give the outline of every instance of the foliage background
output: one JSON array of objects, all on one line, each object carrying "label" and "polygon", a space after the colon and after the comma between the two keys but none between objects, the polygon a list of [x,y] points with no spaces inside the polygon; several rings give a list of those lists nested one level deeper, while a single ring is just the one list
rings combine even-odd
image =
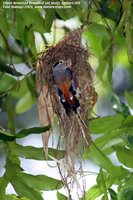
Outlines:
[{"label": "foliage background", "polygon": [[[0,112],[0,151],[1,167],[3,164],[3,158],[7,159],[4,161],[5,169],[0,178],[0,196],[1,200],[19,199],[16,195],[6,195],[6,186],[11,183],[20,199],[25,199],[39,200],[43,199],[40,191],[57,190],[63,187],[62,182],[44,175],[34,175],[25,173],[21,166],[20,158],[39,160],[44,160],[43,148],[37,148],[33,146],[23,146],[18,142],[29,135],[41,133],[49,129],[49,127],[36,127],[31,115],[27,122],[26,116],[34,109],[37,116],[37,96],[35,82],[35,69],[38,53],[44,51],[48,46],[58,42],[61,37],[72,29],[86,24],[83,35],[85,39],[82,41],[88,44],[92,54],[90,61],[96,72],[97,77],[95,86],[99,96],[99,101],[97,105],[96,112],[102,116],[94,120],[89,121],[89,128],[93,138],[94,142],[89,149],[86,149],[83,155],[84,159],[91,159],[100,169],[96,180],[96,184],[85,193],[86,200],[94,200],[98,197],[103,200],[133,200],[133,177],[132,173],[133,163],[133,119],[132,115],[133,103],[133,91],[132,89],[133,83],[133,6],[132,1],[128,0],[81,0],[80,6],[72,6],[72,9],[50,9],[45,10],[41,9],[3,9],[1,1],[0,18]],[[57,191],[57,199],[62,200],[68,199]],[[111,158],[112,152],[120,163],[116,164]],[[49,149],[50,153],[54,156],[55,150]],[[116,191],[112,189],[114,185],[118,186]]]}]

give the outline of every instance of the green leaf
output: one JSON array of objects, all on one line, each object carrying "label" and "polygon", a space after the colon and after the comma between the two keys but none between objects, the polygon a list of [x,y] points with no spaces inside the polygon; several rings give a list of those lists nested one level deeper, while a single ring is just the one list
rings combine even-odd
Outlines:
[{"label": "green leaf", "polygon": [[133,148],[133,136],[131,135],[127,135],[127,138],[130,146]]},{"label": "green leaf", "polygon": [[101,79],[100,80],[104,81],[102,80],[106,81],[105,80],[109,82],[111,84],[112,79],[113,63],[113,56],[112,47],[110,45],[111,42],[109,42],[109,45],[105,48],[107,49],[103,48],[102,51],[102,53],[100,53],[99,58],[99,66],[96,72],[97,76]]},{"label": "green leaf", "polygon": [[105,2],[102,4],[101,4],[100,8],[99,8],[101,13],[103,13],[101,15],[106,18],[108,18],[114,21],[116,21],[118,16],[117,11],[116,13],[113,9],[109,8],[109,5],[108,5],[110,2],[111,1],[107,2],[109,1]]},{"label": "green leaf", "polygon": [[16,194],[12,194],[10,195],[6,195],[6,200],[30,200],[30,199],[26,197],[22,197],[22,198],[15,195]]},{"label": "green leaf", "polygon": [[[101,44],[102,40],[96,35],[89,31],[89,27],[88,30],[84,31],[83,33],[87,40],[88,40],[88,44],[89,42],[93,48],[92,51],[92,53],[93,51],[95,55],[99,56],[99,52],[102,52],[102,45]],[[103,61],[103,59],[100,60]],[[100,56],[101,58],[101,53]],[[95,42],[96,41],[98,42]]]},{"label": "green leaf", "polygon": [[13,106],[12,99],[11,95],[9,93],[8,97],[8,101],[7,105],[8,113],[9,122],[8,127],[13,135],[15,135],[16,132],[15,127],[15,119]]},{"label": "green leaf", "polygon": [[45,126],[47,127],[33,127],[28,129],[24,129],[18,132],[15,136],[8,132],[1,130],[0,131],[0,139],[4,141],[12,141],[16,139],[17,138],[23,138],[31,134],[38,134],[43,133],[49,130],[50,128],[50,126]]},{"label": "green leaf", "polygon": [[2,13],[2,9],[1,11],[0,22],[0,29],[2,33],[3,33],[7,40],[8,36],[8,27],[7,23],[6,18],[4,15],[4,8]]},{"label": "green leaf", "polygon": [[112,187],[110,186],[114,184],[119,185],[123,179],[126,179],[129,175],[130,174],[128,170],[125,169],[121,166],[114,166],[108,170],[107,183],[106,181],[107,185],[107,189],[108,188]]},{"label": "green leaf", "polygon": [[0,63],[0,70],[1,72],[10,74],[14,76],[22,76],[23,74],[15,70],[14,68],[7,65],[1,62]]},{"label": "green leaf", "polygon": [[36,60],[37,60],[37,54],[35,42],[35,38],[32,26],[30,29],[29,27],[28,38],[30,46],[30,49]]},{"label": "green leaf", "polygon": [[43,190],[47,191],[50,190],[54,190],[62,188],[63,186],[62,182],[59,180],[54,179],[44,175],[34,175],[23,173],[18,173],[17,176],[18,177],[23,180],[24,180],[27,185],[32,188],[39,190]]},{"label": "green leaf", "polygon": [[104,73],[106,69],[107,65],[107,60],[105,60],[105,56],[107,55],[107,48],[104,52],[103,50],[99,57],[99,63],[98,67],[96,71],[96,73],[100,80],[103,81],[104,77],[103,79],[104,76]]},{"label": "green leaf", "polygon": [[107,38],[108,38],[108,33],[106,27],[104,25],[95,23],[92,23],[89,27],[89,31],[91,32],[100,38],[104,39]]},{"label": "green leaf", "polygon": [[118,146],[116,146],[116,154],[118,158],[119,161],[127,167],[132,168],[133,168],[133,159],[131,159],[133,156],[133,150],[128,149],[124,147]]},{"label": "green leaf", "polygon": [[[31,146],[24,146],[17,144],[15,144],[13,148],[15,154],[20,157],[27,159],[43,160],[45,160],[44,149],[42,148],[38,148]],[[48,151],[49,155],[51,155],[51,156],[56,158],[57,151],[58,150],[54,149],[49,148]],[[64,151],[60,151],[59,153],[59,157],[60,159],[64,157],[65,152]],[[47,160],[51,160],[48,156]]]},{"label": "green leaf", "polygon": [[26,129],[24,129],[18,132],[16,136],[16,138],[22,138],[27,136],[31,134],[39,134],[45,132],[47,132],[50,128],[49,124],[48,126],[44,127],[34,127]]},{"label": "green leaf", "polygon": [[20,114],[25,112],[29,110],[33,105],[34,104],[36,99],[35,100],[35,96],[30,92],[27,92],[26,94],[19,99],[16,105],[15,111],[16,109],[16,114]]},{"label": "green leaf", "polygon": [[120,114],[121,113],[125,118],[129,116],[127,115],[130,115],[130,112],[128,106],[124,103],[121,102],[119,98],[116,94],[113,94],[112,97],[111,101],[112,105],[112,109],[113,108],[115,112]]},{"label": "green leaf", "polygon": [[57,12],[56,18],[63,19],[64,20],[68,19],[68,17],[65,9],[56,9],[56,14]]},{"label": "green leaf", "polygon": [[133,116],[129,116],[124,120],[123,125],[123,126],[129,128],[129,127],[132,128],[133,126]]},{"label": "green leaf", "polygon": [[0,79],[0,93],[8,92],[8,91],[14,87],[17,83],[16,79],[6,74],[4,74]]},{"label": "green leaf", "polygon": [[0,129],[0,140],[7,141],[12,141],[16,139],[16,136],[15,136],[8,132],[4,131]]},{"label": "green leaf", "polygon": [[57,196],[58,200],[67,200],[68,198],[62,194],[58,192],[57,191]]},{"label": "green leaf", "polygon": [[133,187],[132,189],[128,188],[130,189],[124,191],[123,195],[123,199],[126,200],[132,200],[133,198]]},{"label": "green leaf", "polygon": [[102,192],[99,186],[97,185],[95,185],[89,189],[85,194],[86,199],[89,200],[94,200],[99,196],[103,193]]},{"label": "green leaf", "polygon": [[[125,179],[130,176],[128,175],[130,174],[128,170],[125,169],[120,166],[120,167],[113,166],[113,167],[108,170],[108,172],[107,174],[104,170],[104,181],[106,185],[106,188],[107,190],[114,184],[120,185],[121,184],[123,179]],[[92,186],[88,191],[87,191],[85,195],[87,200],[96,200],[96,198],[102,194],[103,194],[103,192],[105,188],[103,190],[103,186],[101,186],[102,181],[103,183],[103,177],[102,179],[100,172],[97,179],[98,185],[97,185]],[[116,198],[115,200],[117,200]]]},{"label": "green leaf", "polygon": [[12,92],[12,96],[20,99],[20,97],[24,96],[27,92],[32,91],[30,92],[35,92],[33,88],[35,88],[35,81],[33,76],[31,75],[26,77],[25,77],[21,80],[19,82],[19,89],[18,91],[18,87],[14,88],[14,90]]},{"label": "green leaf", "polygon": [[100,168],[100,173],[99,173],[97,178],[97,182],[101,190],[104,194],[105,199],[108,199],[107,191],[107,187],[106,182],[108,177],[106,172],[101,169]]},{"label": "green leaf", "polygon": [[50,32],[52,26],[55,16],[55,10],[53,9],[48,9],[47,11],[46,9],[45,22],[45,27],[47,32]]},{"label": "green leaf", "polygon": [[111,200],[117,200],[117,195],[115,191],[113,189],[109,188],[108,191],[110,195]]},{"label": "green leaf", "polygon": [[38,148],[31,146],[23,146],[16,143],[15,144],[13,148],[15,154],[20,157],[27,159],[43,160],[44,160],[44,153],[43,148]]},{"label": "green leaf", "polygon": [[[20,166],[20,161],[19,163],[18,158],[15,158],[15,160],[14,158],[13,152],[9,152],[7,156],[9,157],[6,159],[6,166],[5,167],[6,171],[4,177],[5,175],[6,181],[7,179],[9,183],[10,182],[13,180],[14,180],[14,178],[18,172],[20,172],[22,170]],[[17,159],[17,163],[16,165],[16,161]],[[11,159],[13,158],[14,160],[13,160]]]},{"label": "green leaf", "polygon": [[[112,83],[112,79],[113,67],[113,48],[114,47],[110,46],[110,51],[108,57],[108,63],[107,76],[110,83]],[[110,43],[112,42],[111,40]]]},{"label": "green leaf", "polygon": [[[14,24],[13,25],[11,32],[15,39],[21,40],[23,37],[25,29],[25,25],[23,16],[21,12],[20,13],[19,9],[16,9],[16,20]],[[12,24],[11,25],[12,27]]]},{"label": "green leaf", "polygon": [[133,93],[126,91],[125,94],[126,98],[128,102],[128,104],[132,109],[133,107]]},{"label": "green leaf", "polygon": [[45,25],[43,17],[42,17],[40,12],[36,9],[22,9],[20,12],[22,15],[24,19],[25,23],[28,27],[32,26],[34,32],[35,31],[42,33],[46,32],[45,27]]},{"label": "green leaf", "polygon": [[21,197],[27,197],[32,200],[43,200],[43,198],[40,193],[40,192],[34,189],[29,186],[28,185],[23,179],[24,178],[21,178],[17,176],[15,176],[13,180],[12,179],[11,183],[13,186],[17,194]]},{"label": "green leaf", "polygon": [[128,1],[124,0],[122,4],[125,15],[125,29],[126,35],[125,33],[126,37],[125,40],[127,45],[127,49],[128,57],[130,62],[133,63],[133,44],[132,29],[132,20],[131,22],[132,17],[131,19],[132,13],[132,5],[131,1]]},{"label": "green leaf", "polygon": [[5,193],[6,187],[8,183],[4,176],[2,177],[0,177],[0,198],[1,200],[5,200]]},{"label": "green leaf", "polygon": [[102,168],[103,168],[107,170],[113,167],[113,165],[107,156],[96,146],[94,142],[93,141],[93,145],[92,143],[91,146],[84,151],[84,155],[83,156],[86,160],[86,158],[90,158],[93,162]]},{"label": "green leaf", "polygon": [[122,183],[120,184],[118,188],[118,192],[117,196],[118,200],[132,200],[133,198],[133,178],[131,174],[130,178],[129,176],[126,182],[126,180]]},{"label": "green leaf", "polygon": [[124,135],[125,137],[126,130],[122,128],[118,129],[112,131],[107,134],[105,134],[102,136],[98,137],[95,141],[95,143],[106,155],[112,153],[110,152],[114,152],[114,149],[112,147],[115,145],[119,144],[123,145],[121,144],[125,145],[126,141],[125,143],[123,138],[122,140],[122,137],[119,137]]},{"label": "green leaf", "polygon": [[99,118],[98,118],[94,120],[89,121],[89,127],[90,131],[92,134],[97,133],[102,133],[104,134],[121,127],[123,122],[123,118],[124,119],[122,115],[116,114],[117,115],[110,116]]}]

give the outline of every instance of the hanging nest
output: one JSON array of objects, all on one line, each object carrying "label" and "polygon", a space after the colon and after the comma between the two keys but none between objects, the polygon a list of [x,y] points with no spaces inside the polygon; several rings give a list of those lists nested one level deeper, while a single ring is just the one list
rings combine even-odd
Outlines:
[{"label": "hanging nest", "polygon": [[[91,138],[88,129],[88,120],[89,114],[95,103],[97,99],[97,95],[94,89],[93,84],[93,71],[88,61],[90,54],[88,50],[84,48],[81,41],[82,30],[81,28],[75,30],[71,32],[62,39],[59,43],[54,46],[49,47],[42,55],[38,60],[36,72],[37,72],[37,87],[39,94],[39,99],[38,97],[40,123],[44,126],[50,124],[52,129],[46,134],[44,134],[44,139],[45,155],[48,156],[48,142],[50,134],[51,134],[54,123],[54,114],[55,112],[58,118],[60,135],[64,137],[64,142],[67,165],[67,170],[68,172],[73,170],[73,166],[72,159],[69,158],[73,155],[76,155],[78,152],[78,147],[80,142],[84,140],[86,145],[91,145]],[[80,103],[81,108],[80,113],[76,114],[73,111],[69,117],[66,113],[64,108],[61,103],[59,98],[54,89],[54,83],[52,73],[52,68],[57,61],[61,60],[69,61],[70,65],[69,66],[77,80],[77,89],[80,91],[78,99]],[[59,149],[59,143],[58,146]]]}]

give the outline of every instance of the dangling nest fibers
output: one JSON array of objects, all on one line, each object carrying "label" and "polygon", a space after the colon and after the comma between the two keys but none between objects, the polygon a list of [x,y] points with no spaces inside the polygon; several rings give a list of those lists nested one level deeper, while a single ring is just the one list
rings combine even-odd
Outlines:
[{"label": "dangling nest fibers", "polygon": [[[81,42],[81,36],[83,29],[76,29],[63,38],[59,43],[54,46],[49,47],[42,55],[39,59],[37,65],[37,87],[40,95],[39,98],[39,112],[41,125],[51,124],[51,130],[53,126],[53,115],[55,112],[58,118],[60,134],[64,136],[64,140],[65,150],[67,161],[69,160],[68,158],[73,152],[76,156],[77,152],[79,143],[83,138],[88,146],[91,142],[91,138],[89,134],[88,127],[88,119],[89,113],[96,101],[97,95],[94,89],[93,84],[92,76],[93,72],[88,60],[90,54],[88,50],[84,48]],[[55,63],[60,60],[66,60],[64,61],[70,60],[71,64],[70,68],[76,77],[78,81],[78,86],[81,94],[80,95],[79,100],[81,108],[80,114],[72,113],[69,117],[66,113],[60,101],[58,96],[54,90],[54,84],[52,76],[52,68]],[[47,154],[49,136],[50,136],[51,132],[45,134],[45,153]]]}]

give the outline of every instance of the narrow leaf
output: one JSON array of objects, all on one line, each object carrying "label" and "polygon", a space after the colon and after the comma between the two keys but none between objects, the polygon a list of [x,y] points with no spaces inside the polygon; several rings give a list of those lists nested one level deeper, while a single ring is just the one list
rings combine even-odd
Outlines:
[{"label": "narrow leaf", "polygon": [[107,189],[106,183],[107,179],[107,177],[106,172],[105,172],[101,169],[100,168],[100,172],[97,178],[97,182],[101,189],[101,190],[104,194],[105,200],[108,200]]},{"label": "narrow leaf", "polygon": [[129,115],[131,116],[129,116],[124,120],[123,125],[124,126],[127,128],[130,128],[128,127],[132,128],[133,126],[133,116]]},{"label": "narrow leaf", "polygon": [[31,26],[33,27],[33,31],[37,31],[38,32],[43,33],[47,30],[45,30],[45,26],[44,19],[38,9],[21,9],[20,13],[21,13],[24,19],[24,20],[23,24],[24,22],[28,27]]},{"label": "narrow leaf", "polygon": [[122,183],[119,185],[117,197],[118,200],[132,200],[133,198],[133,178],[131,174],[130,177],[129,176],[127,180],[129,181],[125,181],[122,185]]},{"label": "narrow leaf", "polygon": [[2,76],[1,75],[0,82],[0,92],[2,93],[4,93],[7,92],[5,91],[10,92],[8,91],[17,85],[17,80],[14,79],[16,78],[9,76],[11,75],[5,74]]},{"label": "narrow leaf", "polygon": [[17,198],[19,197],[14,194],[10,194],[12,195],[6,195],[6,200],[30,200],[30,199],[26,197],[22,197],[21,199],[21,197]]},{"label": "narrow leaf", "polygon": [[50,32],[53,22],[53,21],[55,17],[55,10],[53,9],[49,10],[51,9],[47,10],[46,9],[45,23],[45,27],[48,33],[49,32]]},{"label": "narrow leaf", "polygon": [[24,129],[18,132],[16,136],[16,138],[22,138],[27,136],[31,134],[39,134],[45,132],[47,132],[50,128],[49,124],[48,126],[44,127],[33,127],[28,129]]},{"label": "narrow leaf", "polygon": [[22,76],[23,74],[15,70],[14,68],[7,65],[1,62],[0,63],[0,70],[1,72],[10,74],[14,76]]},{"label": "narrow leaf", "polygon": [[132,109],[133,107],[133,93],[126,91],[125,94],[128,104]]},{"label": "narrow leaf", "polygon": [[7,179],[6,181],[5,177],[0,177],[0,198],[1,200],[5,200],[5,192],[7,184]]},{"label": "narrow leaf", "polygon": [[62,194],[58,192],[57,191],[57,196],[58,200],[67,200],[68,198]]},{"label": "narrow leaf", "polygon": [[89,200],[94,200],[99,196],[103,193],[102,192],[99,186],[97,185],[95,185],[89,189],[85,194],[86,199]]},{"label": "narrow leaf", "polygon": [[131,159],[133,156],[133,150],[125,148],[126,147],[116,146],[116,154],[120,162],[126,166],[126,167],[133,168],[133,159]]},{"label": "narrow leaf", "polygon": [[8,111],[9,125],[8,126],[12,134],[15,135],[16,132],[15,127],[15,121],[14,117],[15,119],[14,113],[12,99],[11,95],[8,95],[8,100],[7,107]]},{"label": "narrow leaf", "polygon": [[10,181],[8,182],[12,181],[18,172],[22,171],[22,168],[20,166],[20,162],[18,158],[16,157],[17,158],[12,157],[15,156],[9,152],[7,155],[8,156],[6,160],[6,164],[5,169],[6,169],[5,176],[6,180]]},{"label": "narrow leaf", "polygon": [[116,129],[122,126],[123,119],[124,119],[122,115],[116,114],[117,115],[110,116],[99,118],[98,118],[94,120],[89,121],[89,128],[92,134],[95,133],[102,133],[104,134]]},{"label": "narrow leaf", "polygon": [[0,140],[7,141],[12,141],[16,139],[16,136],[14,136],[10,133],[2,130],[0,128]]},{"label": "narrow leaf", "polygon": [[11,181],[11,183],[13,186],[17,194],[21,197],[27,197],[32,200],[43,200],[43,198],[40,193],[41,192],[39,192],[36,190],[27,185],[27,183],[23,180],[24,179],[17,176]]},{"label": "narrow leaf", "polygon": [[15,109],[17,114],[19,114],[23,113],[27,111],[32,107],[35,102],[35,100],[36,100],[34,95],[30,92],[29,91],[21,97],[18,101],[16,105],[16,108]]},{"label": "narrow leaf", "polygon": [[62,182],[59,180],[54,179],[44,175],[34,175],[23,173],[18,173],[17,176],[18,177],[23,180],[24,180],[27,185],[32,188],[39,190],[43,190],[47,191],[50,190],[54,190],[62,188],[63,186]]},{"label": "narrow leaf", "polygon": [[111,200],[117,200],[117,195],[115,191],[113,189],[109,188],[108,190],[110,195]]},{"label": "narrow leaf", "polygon": [[[27,159],[43,160],[45,160],[44,148],[38,148],[31,146],[23,146],[15,143],[15,144],[13,148],[14,151],[17,156]],[[50,155],[56,158],[57,152],[57,150],[55,149],[49,148],[48,151]],[[63,152],[65,151],[60,151],[59,154],[59,159],[63,158],[65,153]],[[51,160],[48,156],[47,160]]]},{"label": "narrow leaf", "polygon": [[84,158],[89,158],[95,163],[102,168],[106,169],[107,170],[113,167],[113,165],[107,156],[96,146],[94,142],[93,143],[87,150],[86,148],[86,151],[84,153]]}]

